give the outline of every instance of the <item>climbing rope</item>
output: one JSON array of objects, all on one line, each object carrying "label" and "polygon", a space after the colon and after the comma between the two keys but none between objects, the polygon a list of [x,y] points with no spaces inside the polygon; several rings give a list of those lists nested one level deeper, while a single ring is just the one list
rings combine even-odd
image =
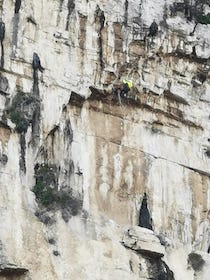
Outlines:
[{"label": "climbing rope", "polygon": [[125,120],[125,110],[123,105],[122,104],[121,100],[120,91],[119,90],[117,91],[119,103],[120,104],[121,112],[123,116],[123,120]]}]

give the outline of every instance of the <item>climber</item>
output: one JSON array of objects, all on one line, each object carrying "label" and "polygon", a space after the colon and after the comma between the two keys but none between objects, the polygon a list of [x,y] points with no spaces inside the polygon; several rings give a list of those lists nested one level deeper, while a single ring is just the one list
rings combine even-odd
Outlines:
[{"label": "climber", "polygon": [[42,73],[44,70],[44,69],[41,65],[40,59],[37,53],[34,52],[33,55],[33,59],[32,66],[34,70],[38,70],[37,69],[41,71]]},{"label": "climber", "polygon": [[3,42],[5,34],[5,26],[4,22],[0,22],[0,42]]},{"label": "climber", "polygon": [[158,26],[156,22],[155,23],[155,19],[150,26],[149,28],[149,32],[148,36],[153,37],[157,34],[158,30]]},{"label": "climber", "polygon": [[130,80],[125,80],[125,79],[121,82],[123,83],[121,93],[121,97],[127,97],[127,94],[131,89],[133,85],[132,81]]}]

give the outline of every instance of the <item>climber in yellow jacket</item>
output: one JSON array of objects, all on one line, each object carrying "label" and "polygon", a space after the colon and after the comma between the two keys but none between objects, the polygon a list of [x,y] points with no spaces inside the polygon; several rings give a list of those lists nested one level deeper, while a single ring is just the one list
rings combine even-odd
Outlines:
[{"label": "climber in yellow jacket", "polygon": [[121,96],[123,97],[127,97],[127,93],[130,91],[133,86],[133,84],[131,80],[127,80],[125,79],[121,82],[123,83],[123,87],[121,92]]},{"label": "climber in yellow jacket", "polygon": [[124,79],[123,82],[123,84],[127,84],[130,90],[133,86],[133,84],[131,80],[128,80]]}]

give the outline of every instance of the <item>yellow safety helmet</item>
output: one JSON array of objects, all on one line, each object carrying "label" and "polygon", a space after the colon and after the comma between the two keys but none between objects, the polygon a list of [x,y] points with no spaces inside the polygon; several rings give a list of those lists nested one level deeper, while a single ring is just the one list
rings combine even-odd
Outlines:
[{"label": "yellow safety helmet", "polygon": [[130,90],[132,88],[133,84],[131,80],[125,80],[124,78],[123,83],[124,84],[126,84],[127,83]]}]

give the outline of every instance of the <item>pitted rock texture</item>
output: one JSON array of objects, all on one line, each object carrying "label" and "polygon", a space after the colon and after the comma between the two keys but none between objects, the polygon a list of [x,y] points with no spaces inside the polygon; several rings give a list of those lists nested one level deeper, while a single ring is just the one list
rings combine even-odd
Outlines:
[{"label": "pitted rock texture", "polygon": [[[0,267],[10,270],[12,275],[0,275],[0,279],[4,279],[82,280],[150,279],[209,280],[210,216],[210,76],[210,26],[209,22],[210,4],[208,0],[176,1],[125,0],[120,1],[78,0],[29,1],[0,0],[0,118]],[[139,232],[149,232],[144,245],[148,253],[151,234],[158,243],[158,259],[136,251],[139,244],[125,247],[122,243],[123,235],[128,229],[142,224],[140,214],[146,192],[147,198],[147,223],[152,231],[140,227]],[[132,80],[133,86],[125,98],[116,91],[124,79]]]}]

